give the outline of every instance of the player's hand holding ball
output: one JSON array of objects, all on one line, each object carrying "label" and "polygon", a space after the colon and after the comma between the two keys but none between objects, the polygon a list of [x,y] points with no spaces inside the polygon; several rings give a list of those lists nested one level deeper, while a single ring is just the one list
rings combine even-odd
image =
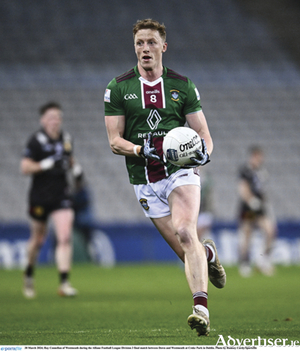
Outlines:
[{"label": "player's hand holding ball", "polygon": [[184,168],[193,168],[204,165],[210,161],[205,140],[200,138],[200,137],[196,131],[190,128],[186,127],[176,127],[168,132],[164,138],[163,145],[163,151],[166,158],[170,163],[179,167]]},{"label": "player's hand holding ball", "polygon": [[157,151],[153,144],[152,135],[151,131],[150,133],[149,131],[148,136],[146,142],[141,148],[140,152],[139,153],[140,156],[146,159],[152,159],[162,163],[162,161],[157,153]]},{"label": "player's hand holding ball", "polygon": [[190,160],[194,163],[184,165],[183,167],[186,168],[193,168],[207,164],[210,160],[209,155],[207,151],[207,147],[204,139],[202,137],[201,141],[202,145],[202,151],[198,149],[196,151],[195,149],[196,157],[191,157]]}]

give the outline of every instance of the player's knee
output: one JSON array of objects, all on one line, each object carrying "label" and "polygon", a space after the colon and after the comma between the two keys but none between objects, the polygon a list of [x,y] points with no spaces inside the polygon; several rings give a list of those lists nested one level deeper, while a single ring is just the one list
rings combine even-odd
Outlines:
[{"label": "player's knee", "polygon": [[194,241],[192,237],[191,232],[188,227],[187,225],[179,225],[177,229],[177,233],[179,237],[180,241],[182,247],[186,247],[187,248],[193,245],[194,244],[193,240]]},{"label": "player's knee", "polygon": [[31,246],[37,248],[35,249],[40,249],[43,245],[45,241],[45,236],[43,235],[35,236],[35,235],[30,238],[30,244]]},{"label": "player's knee", "polygon": [[71,245],[71,236],[68,234],[64,234],[66,235],[62,235],[58,236],[57,240],[59,245],[61,245],[66,246]]}]

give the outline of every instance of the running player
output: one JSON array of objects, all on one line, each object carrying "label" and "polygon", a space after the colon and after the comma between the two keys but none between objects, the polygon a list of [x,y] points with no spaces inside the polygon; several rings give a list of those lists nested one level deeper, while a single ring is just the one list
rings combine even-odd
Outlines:
[{"label": "running player", "polygon": [[[193,83],[187,78],[162,65],[162,56],[167,49],[165,25],[151,19],[137,21],[133,28],[134,45],[138,63],[134,68],[112,80],[108,85],[104,96],[105,106],[105,119],[109,142],[113,153],[125,156],[130,181],[134,187],[137,198],[146,216],[150,218],[163,237],[185,264],[186,277],[194,299],[193,313],[188,317],[188,323],[199,335],[208,335],[210,330],[209,313],[207,307],[208,275],[213,284],[220,288],[225,285],[226,279],[224,268],[220,265],[214,243],[207,240],[205,247],[197,238],[197,221],[200,203],[200,179],[196,167],[206,164],[213,149],[213,144],[205,117],[202,111],[199,92]],[[187,122],[191,128],[197,131],[202,139],[204,152],[199,151],[190,168],[182,169],[165,162],[162,153],[163,136],[170,130]]]},{"label": "running player", "polygon": [[58,291],[59,295],[64,296],[73,296],[78,293],[71,285],[69,281],[69,273],[71,268],[72,252],[72,237],[73,212],[67,180],[67,173],[73,164],[72,148],[72,141],[71,137],[68,133],[61,130],[62,118],[62,111],[60,105],[54,102],[51,102],[44,105],[40,108],[40,119],[41,129],[34,133],[30,138],[23,153],[20,167],[21,171],[24,175],[30,175],[32,178],[29,196],[29,210],[31,233],[28,244],[28,261],[24,276],[24,282],[23,293],[26,298],[34,298],[36,294],[33,277],[37,258],[46,237],[47,231],[47,223],[50,216],[52,220],[56,235],[57,245],[56,243],[55,258],[59,273],[60,284]]},{"label": "running player", "polygon": [[250,250],[252,233],[256,226],[261,230],[264,236],[265,244],[264,254],[260,258],[257,263],[259,270],[266,275],[273,275],[274,269],[270,256],[276,233],[276,222],[266,194],[266,184],[268,180],[268,175],[266,170],[263,166],[264,160],[264,152],[259,146],[249,147],[249,155],[247,163],[240,168],[239,175],[238,191],[240,200],[239,209],[239,226],[240,244],[239,248],[240,252],[240,263],[239,270],[241,275],[245,277],[251,276],[252,268],[250,260]]}]

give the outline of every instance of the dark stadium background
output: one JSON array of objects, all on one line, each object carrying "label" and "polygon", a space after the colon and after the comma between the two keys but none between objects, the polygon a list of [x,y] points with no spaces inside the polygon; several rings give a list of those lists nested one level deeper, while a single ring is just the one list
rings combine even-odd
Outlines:
[{"label": "dark stadium background", "polygon": [[[214,178],[215,234],[225,230],[227,240],[235,240],[236,210],[236,185],[237,169],[244,160],[248,146],[257,143],[265,149],[270,179],[270,193],[279,224],[280,246],[286,246],[281,263],[300,262],[299,190],[300,178],[299,166],[300,146],[299,134],[300,68],[299,16],[300,5],[298,0],[203,0],[137,1],[57,0],[1,0],[0,5],[0,130],[1,170],[0,193],[0,265],[7,266],[20,264],[28,231],[26,212],[26,199],[29,179],[19,174],[19,162],[22,149],[28,137],[38,126],[38,107],[49,100],[58,100],[64,108],[64,127],[75,137],[75,153],[83,167],[93,195],[95,213],[99,226],[118,247],[131,234],[132,240],[126,249],[115,247],[117,261],[174,259],[144,216],[136,200],[127,176],[123,158],[113,155],[109,149],[104,125],[103,94],[107,83],[115,76],[134,66],[136,62],[133,46],[131,28],[137,19],[152,17],[166,24],[168,49],[164,57],[164,64],[191,78],[196,84],[200,92],[203,106],[215,144],[212,161],[209,166]],[[234,263],[232,256],[227,263]]]}]

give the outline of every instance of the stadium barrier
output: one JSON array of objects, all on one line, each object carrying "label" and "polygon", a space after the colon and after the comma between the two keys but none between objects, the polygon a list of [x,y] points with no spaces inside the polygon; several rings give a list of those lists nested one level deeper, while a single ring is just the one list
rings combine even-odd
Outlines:
[{"label": "stadium barrier", "polygon": [[[81,262],[92,261],[103,266],[112,266],[118,263],[145,262],[175,262],[179,260],[160,235],[152,224],[108,224],[94,223],[92,227],[92,234],[88,242],[79,230],[74,230],[74,262]],[[6,223],[0,225],[0,268],[10,269],[15,268],[23,268],[26,262],[26,248],[29,235],[29,228],[27,224],[21,223]],[[273,263],[287,265],[300,264],[300,222],[285,221],[278,223],[278,232],[272,256]],[[213,226],[210,236],[215,240],[221,260],[224,265],[235,265],[238,261],[238,235],[236,222],[216,222]],[[39,257],[39,264],[53,264],[54,260],[53,250],[55,241],[53,233],[51,229]],[[263,239],[260,232],[255,232],[252,242],[251,258],[254,262],[263,251]]]}]

